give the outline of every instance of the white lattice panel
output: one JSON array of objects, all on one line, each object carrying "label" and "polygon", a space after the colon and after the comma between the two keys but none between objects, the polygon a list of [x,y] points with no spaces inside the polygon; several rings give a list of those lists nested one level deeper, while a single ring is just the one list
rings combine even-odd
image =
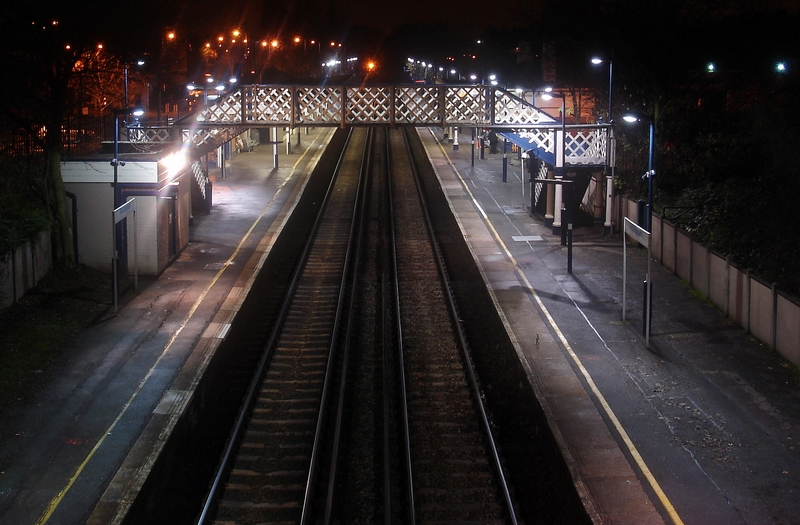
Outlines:
[{"label": "white lattice panel", "polygon": [[435,86],[396,87],[394,103],[395,108],[394,119],[397,124],[436,125],[442,125],[441,102],[442,88]]},{"label": "white lattice panel", "polygon": [[518,132],[518,135],[522,138],[528,140],[531,149],[541,149],[550,154],[555,154],[556,150],[555,144],[556,140],[555,129],[533,129]]},{"label": "white lattice panel", "polygon": [[244,86],[242,90],[244,97],[244,120],[247,124],[256,125],[267,125],[288,126],[292,124],[293,117],[292,112],[292,106],[293,90],[287,86]]},{"label": "white lattice panel", "polygon": [[[225,94],[217,100],[177,124],[181,129],[194,128],[191,132],[185,131],[184,139],[193,147],[205,150],[231,139],[249,127],[329,125],[374,125],[387,124],[433,126],[454,126],[507,129],[528,141],[531,149],[539,149],[560,161],[561,148],[560,121],[503,89],[478,85],[445,86],[441,85],[373,86],[268,86],[254,85],[241,87]],[[566,135],[564,156],[566,165],[604,165],[609,155],[609,127],[572,128]],[[163,130],[143,128],[132,135],[139,142],[163,143],[170,141],[170,133]]]},{"label": "white lattice panel", "polygon": [[310,87],[296,89],[297,108],[296,121],[298,125],[323,125],[338,124],[341,120],[343,104],[343,87]]},{"label": "white lattice panel", "polygon": [[370,125],[391,123],[392,115],[392,87],[371,87],[347,88],[346,91],[347,102],[344,121],[348,124],[357,124]]},{"label": "white lattice panel", "polygon": [[[548,173],[548,165],[543,162],[539,163],[539,167],[538,171],[535,176],[535,179],[543,180],[547,179]],[[544,184],[534,184],[534,188],[535,196],[534,201],[538,204],[542,190],[544,188]]]},{"label": "white lattice panel", "polygon": [[486,102],[485,89],[481,86],[459,86],[457,87],[447,87],[445,98],[445,120],[448,125],[482,126],[486,126],[490,124]]},{"label": "white lattice panel", "polygon": [[161,127],[159,128],[150,128],[143,127],[139,128],[127,128],[128,138],[129,142],[146,143],[162,143],[170,141],[170,128]]},{"label": "white lattice panel", "polygon": [[593,129],[591,130],[571,130],[567,136],[565,153],[567,165],[602,165],[606,163],[607,149],[607,132],[603,129]]},{"label": "white lattice panel", "polygon": [[241,123],[242,115],[242,89],[237,90],[227,93],[219,98],[212,104],[201,109],[196,121],[210,124],[230,124]]},{"label": "white lattice panel", "polygon": [[248,128],[235,127],[213,128],[203,128],[199,127],[197,128],[183,131],[183,143],[186,145],[192,145],[198,157],[208,152],[229,141],[245,131]]},{"label": "white lattice panel", "polygon": [[494,125],[512,125],[516,126],[533,125],[537,125],[558,122],[555,118],[547,114],[523,100],[503,90],[494,89]]}]

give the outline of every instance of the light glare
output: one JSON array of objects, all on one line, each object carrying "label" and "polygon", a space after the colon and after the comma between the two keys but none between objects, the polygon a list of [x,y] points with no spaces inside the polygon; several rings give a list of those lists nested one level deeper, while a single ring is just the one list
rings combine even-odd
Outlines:
[{"label": "light glare", "polygon": [[178,153],[174,153],[164,157],[161,161],[164,166],[168,172],[172,174],[176,173],[182,169],[187,165],[186,156],[182,151]]}]

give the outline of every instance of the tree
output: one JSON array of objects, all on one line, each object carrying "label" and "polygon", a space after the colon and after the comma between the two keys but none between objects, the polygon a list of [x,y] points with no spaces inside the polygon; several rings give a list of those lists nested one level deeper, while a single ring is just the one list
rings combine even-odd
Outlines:
[{"label": "tree", "polygon": [[123,27],[128,21],[121,10],[125,9],[124,5],[88,0],[75,2],[54,0],[21,0],[4,7],[4,13],[0,20],[0,44],[4,52],[0,54],[0,65],[7,74],[0,88],[0,117],[9,128],[22,131],[35,142],[44,155],[40,170],[41,181],[40,190],[35,193],[41,201],[39,205],[49,214],[52,237],[54,265],[58,267],[72,267],[75,263],[71,221],[68,212],[61,168],[63,140],[62,131],[65,117],[80,106],[79,92],[71,88],[76,75],[85,65],[85,59],[97,50],[97,45],[107,38],[109,45],[122,38],[134,40],[137,34]]}]

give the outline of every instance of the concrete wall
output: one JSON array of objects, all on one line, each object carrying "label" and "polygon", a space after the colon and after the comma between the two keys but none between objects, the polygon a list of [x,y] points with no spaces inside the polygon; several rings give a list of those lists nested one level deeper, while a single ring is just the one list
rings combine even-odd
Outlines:
[{"label": "concrete wall", "polygon": [[749,321],[750,326],[749,330],[757,339],[767,344],[771,347],[774,347],[773,333],[774,299],[773,287],[766,284],[755,278],[751,278],[750,282]]},{"label": "concrete wall", "polygon": [[18,248],[6,258],[0,258],[0,308],[4,308],[13,304],[40,281],[52,266],[52,252],[50,232],[46,231],[40,234],[36,242],[29,242]]},{"label": "concrete wall", "polygon": [[800,360],[800,306],[790,298],[778,292],[776,302],[777,316],[776,323],[779,328],[776,333],[776,350],[791,362],[796,363]]},{"label": "concrete wall", "polygon": [[[728,258],[715,253],[694,241],[689,233],[682,231],[675,225],[654,214],[651,256],[654,260],[690,284],[739,325],[758,340],[774,349],[796,366],[800,366],[800,301],[780,292],[773,284],[766,283],[730,262]],[[622,198],[614,208],[619,211],[616,224],[621,224],[625,216],[635,221],[637,217],[637,207],[634,201]]]},{"label": "concrete wall", "polygon": [[725,258],[711,251],[709,257],[709,278],[707,295],[714,305],[727,314],[728,312],[728,295],[729,281],[728,270],[729,262],[727,257]]}]

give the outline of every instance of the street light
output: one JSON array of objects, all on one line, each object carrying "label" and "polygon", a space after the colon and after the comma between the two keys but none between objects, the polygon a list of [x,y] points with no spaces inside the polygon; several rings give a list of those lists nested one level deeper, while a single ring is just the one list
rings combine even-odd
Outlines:
[{"label": "street light", "polygon": [[[612,112],[613,92],[613,61],[608,59],[609,71],[609,88],[608,111],[608,120],[611,124],[613,120]],[[603,64],[606,61],[601,58],[595,57],[591,59],[592,64],[597,65]]]},{"label": "street light", "polygon": [[[648,171],[642,176],[647,178],[648,182],[648,197],[647,208],[644,219],[645,224],[641,225],[650,235],[647,248],[647,272],[644,289],[643,328],[646,341],[649,341],[651,329],[652,309],[652,278],[650,272],[651,249],[652,239],[652,212],[653,190],[653,181],[655,174],[653,167],[654,141],[654,118],[646,117],[649,122],[649,150]],[[630,114],[623,116],[623,120],[628,123],[634,123],[639,122],[643,119],[636,115]]]},{"label": "street light", "polygon": [[562,93],[554,93],[551,87],[546,87],[541,94],[541,98],[544,100],[550,100],[553,98],[561,98],[561,129],[562,133],[561,164],[561,171],[562,173],[565,165],[565,147],[566,135],[565,112],[565,102],[566,96]]},{"label": "street light", "polygon": [[[653,180],[655,176],[655,172],[653,167],[654,145],[654,119],[651,117],[646,117],[649,122],[649,150],[648,171],[642,177],[648,179],[648,195],[647,208],[645,216],[645,224],[641,225],[649,232],[651,232],[652,220],[653,196]],[[623,120],[628,123],[634,123],[639,122],[643,119],[636,115],[630,114],[623,116]]]},{"label": "street light", "polygon": [[[561,242],[562,246],[567,245],[571,246],[572,225],[571,208],[570,204],[571,198],[571,192],[568,191],[566,209],[568,213],[568,228],[564,229],[562,224],[561,207],[563,201],[562,190],[562,184],[556,184],[555,191],[555,202],[553,228],[559,228],[561,235]],[[564,176],[566,143],[565,104],[566,96],[564,93],[554,93],[552,87],[547,87],[541,95],[542,100],[550,100],[553,98],[561,98],[561,133],[562,137],[561,144],[560,166],[556,166],[556,178],[563,180]]]},{"label": "street light", "polygon": [[483,57],[482,47],[485,41],[478,39],[476,42],[478,46],[478,52],[479,70],[478,74],[481,85],[483,82],[483,71],[482,67]]},{"label": "street light", "polygon": [[113,175],[114,197],[113,203],[115,209],[119,206],[120,194],[118,187],[118,166],[123,166],[125,165],[124,161],[119,161],[119,117],[123,115],[127,117],[128,115],[141,116],[144,114],[143,108],[137,107],[129,107],[122,109],[117,109],[113,110],[115,126],[114,141],[114,157],[111,162],[113,168]]},{"label": "street light", "polygon": [[[612,141],[608,139],[607,143],[605,168],[606,180],[606,217],[604,229],[607,233],[611,233],[612,225],[611,217],[612,197],[614,174],[614,166],[609,167],[609,163],[611,159],[611,155]],[[608,100],[608,124],[613,126],[613,114],[612,110],[613,104],[613,60],[608,60],[609,77]],[[593,57],[591,60],[592,64],[597,65],[603,64],[605,60],[599,57]],[[609,132],[613,133],[613,129]]]},{"label": "street light", "polygon": [[[113,167],[113,216],[120,206],[121,196],[118,181],[118,167],[125,165],[124,161],[119,161],[119,124],[120,116],[124,115],[127,119],[128,115],[140,116],[144,114],[143,108],[136,108],[126,107],[126,108],[113,110],[115,126],[114,139],[114,157],[110,163]],[[121,225],[115,221],[112,228],[114,255],[112,262],[112,284],[114,304],[116,312],[118,305],[117,301],[118,297],[119,258],[120,248],[122,238],[122,232]]]}]

